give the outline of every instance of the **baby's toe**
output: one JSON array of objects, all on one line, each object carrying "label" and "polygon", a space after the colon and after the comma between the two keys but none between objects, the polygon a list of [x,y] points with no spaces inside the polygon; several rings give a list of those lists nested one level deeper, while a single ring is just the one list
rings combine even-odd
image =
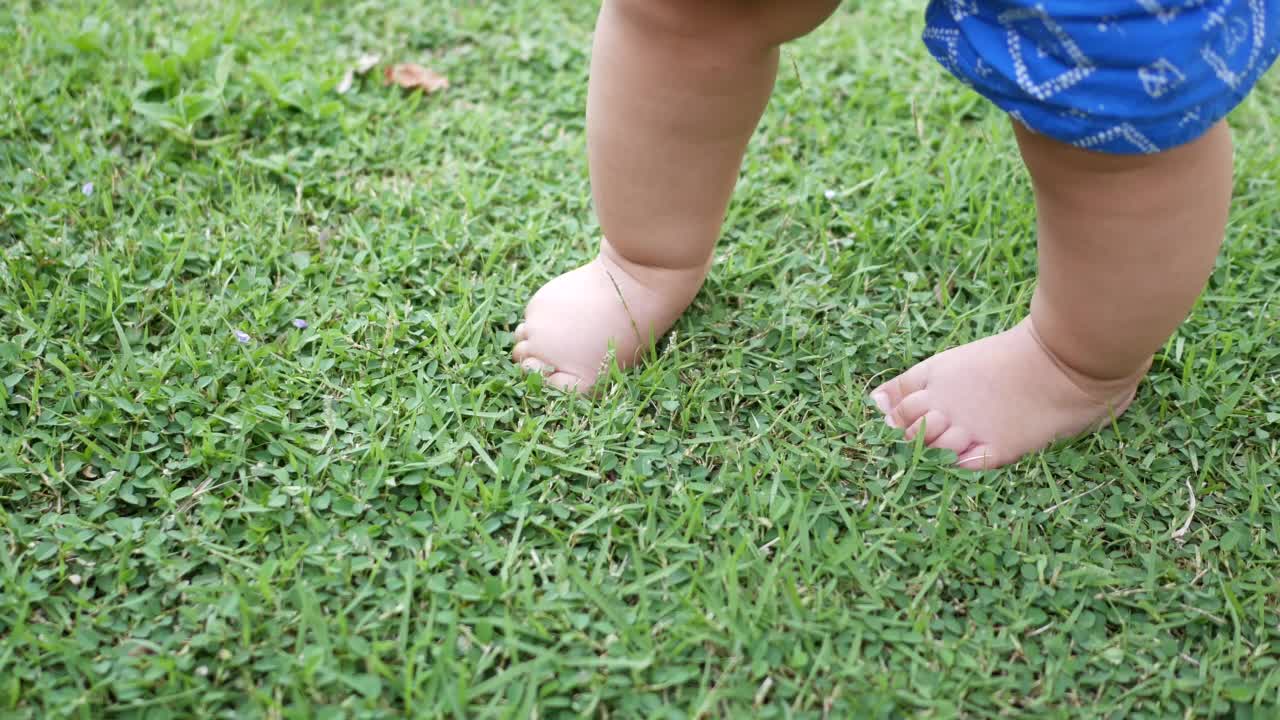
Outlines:
[{"label": "baby's toe", "polygon": [[553,386],[566,391],[574,391],[585,393],[589,390],[589,385],[579,376],[568,372],[558,371],[550,374],[546,379],[547,383]]},{"label": "baby's toe", "polygon": [[887,415],[906,397],[925,388],[927,373],[922,362],[914,366],[910,370],[895,377],[872,391],[871,397],[879,409]]},{"label": "baby's toe", "polygon": [[956,465],[966,469],[981,471],[996,468],[1003,464],[993,447],[987,444],[978,444],[965,450],[958,458]]},{"label": "baby's toe", "polygon": [[930,447],[937,449],[950,451],[956,453],[958,457],[964,457],[967,450],[974,445],[972,434],[964,427],[952,424],[936,438],[929,443]]},{"label": "baby's toe", "polygon": [[909,428],[926,415],[932,408],[927,390],[920,390],[904,396],[901,401],[894,406],[887,419],[888,423],[894,428],[903,429]]},{"label": "baby's toe", "polygon": [[521,368],[525,371],[531,373],[536,373],[548,375],[554,372],[554,368],[550,365],[535,357],[525,357],[520,363]]},{"label": "baby's toe", "polygon": [[908,441],[914,441],[923,430],[924,436],[924,443],[928,446],[933,447],[934,442],[950,428],[951,423],[949,417],[940,410],[928,410],[924,415],[909,426],[905,432],[905,436]]},{"label": "baby's toe", "polygon": [[532,351],[531,344],[528,340],[521,340],[515,344],[512,350],[512,359],[518,364],[530,356]]}]

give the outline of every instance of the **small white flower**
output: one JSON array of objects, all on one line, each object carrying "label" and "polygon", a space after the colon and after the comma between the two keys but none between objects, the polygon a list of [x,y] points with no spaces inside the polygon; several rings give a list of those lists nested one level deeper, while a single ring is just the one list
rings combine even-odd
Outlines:
[{"label": "small white flower", "polygon": [[829,189],[824,192],[825,199],[829,200],[833,200],[837,195],[836,191],[832,189]]},{"label": "small white flower", "polygon": [[235,339],[240,343],[244,344],[250,342],[251,336],[247,333],[238,329],[234,331]]},{"label": "small white flower", "polygon": [[87,182],[83,184],[81,190],[82,194],[87,197],[92,195],[94,191],[95,187],[93,182]]},{"label": "small white flower", "polygon": [[70,583],[77,586],[81,584],[83,578],[78,574],[73,574],[68,577]]}]

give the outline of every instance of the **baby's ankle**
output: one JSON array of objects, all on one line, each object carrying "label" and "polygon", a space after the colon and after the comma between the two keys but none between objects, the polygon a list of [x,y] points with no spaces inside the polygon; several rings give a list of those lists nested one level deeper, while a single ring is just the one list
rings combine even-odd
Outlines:
[{"label": "baby's ankle", "polygon": [[609,269],[622,272],[639,284],[655,292],[685,294],[691,297],[700,289],[713,261],[712,255],[701,263],[686,265],[682,263],[662,264],[650,264],[629,258],[612,245],[607,239],[603,239],[600,248],[600,259]]},{"label": "baby's ankle", "polygon": [[1067,354],[1056,351],[1055,344],[1046,341],[1038,329],[1032,315],[1023,322],[1029,334],[1053,363],[1077,388],[1100,401],[1108,401],[1117,396],[1131,392],[1148,372],[1153,362],[1154,356],[1148,356],[1135,364],[1117,363],[1116,367],[1104,373],[1069,362]]}]

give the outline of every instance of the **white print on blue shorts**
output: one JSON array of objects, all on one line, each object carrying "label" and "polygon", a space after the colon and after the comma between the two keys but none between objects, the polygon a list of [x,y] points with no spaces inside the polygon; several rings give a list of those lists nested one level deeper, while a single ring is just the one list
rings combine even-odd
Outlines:
[{"label": "white print on blue shorts", "polygon": [[1280,54],[1280,0],[930,0],[923,39],[931,52],[950,72],[1032,130],[1067,144],[1113,154],[1157,153],[1195,140],[1238,105]]}]

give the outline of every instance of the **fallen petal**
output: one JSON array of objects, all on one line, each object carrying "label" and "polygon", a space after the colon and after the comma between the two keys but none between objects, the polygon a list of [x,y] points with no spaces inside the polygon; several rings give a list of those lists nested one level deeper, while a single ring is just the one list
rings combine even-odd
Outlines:
[{"label": "fallen petal", "polygon": [[354,69],[348,69],[334,90],[341,95],[345,94],[352,88],[354,81],[355,73]]},{"label": "fallen petal", "polygon": [[381,55],[374,53],[367,53],[360,56],[357,60],[354,69],[355,73],[362,75],[366,74],[376,66],[381,59]]}]

